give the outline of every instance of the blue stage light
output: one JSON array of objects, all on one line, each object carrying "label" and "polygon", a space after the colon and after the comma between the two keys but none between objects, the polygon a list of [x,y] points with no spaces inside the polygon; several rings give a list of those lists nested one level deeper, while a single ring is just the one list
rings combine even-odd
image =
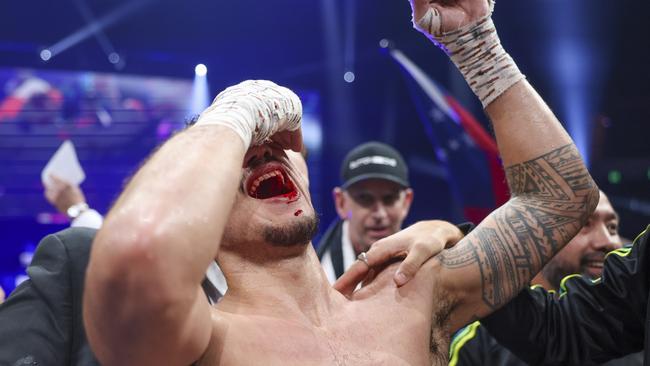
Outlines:
[{"label": "blue stage light", "polygon": [[195,74],[189,108],[190,115],[194,116],[202,112],[204,109],[208,107],[210,99],[208,82],[206,77],[207,71],[207,67],[203,64],[198,64],[195,68]]},{"label": "blue stage light", "polygon": [[206,76],[207,72],[207,67],[203,64],[197,64],[195,68],[195,74],[198,76]]},{"label": "blue stage light", "polygon": [[355,76],[354,72],[350,71],[346,71],[344,75],[344,80],[349,83],[350,83],[354,82],[355,78]]},{"label": "blue stage light", "polygon": [[108,59],[110,63],[114,64],[114,65],[119,63],[120,61],[120,56],[118,53],[114,52],[113,52],[108,55]]},{"label": "blue stage light", "polygon": [[47,61],[51,59],[52,55],[51,51],[49,49],[45,49],[40,52],[40,57],[43,61]]}]

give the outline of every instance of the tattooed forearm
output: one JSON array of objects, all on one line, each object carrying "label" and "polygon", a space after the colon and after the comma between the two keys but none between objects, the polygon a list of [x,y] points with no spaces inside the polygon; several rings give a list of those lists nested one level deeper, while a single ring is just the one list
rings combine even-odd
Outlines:
[{"label": "tattooed forearm", "polygon": [[477,265],[480,275],[483,303],[492,309],[501,306],[525,286],[550,258],[578,232],[598,201],[598,191],[582,162],[578,153],[573,145],[566,145],[536,159],[509,167],[506,171],[513,198],[505,205],[493,213],[488,219],[466,238],[466,242],[441,254],[438,258],[444,267],[453,269]]}]

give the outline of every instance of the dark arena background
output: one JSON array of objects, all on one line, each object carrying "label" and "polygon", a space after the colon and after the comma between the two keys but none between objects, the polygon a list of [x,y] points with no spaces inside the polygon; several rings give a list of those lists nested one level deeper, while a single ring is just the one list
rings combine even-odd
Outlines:
[{"label": "dark arena background", "polygon": [[[406,0],[377,1],[361,0],[188,1],[156,0],[23,0],[0,2],[0,285],[9,293],[25,276],[24,269],[41,237],[69,226],[68,220],[45,201],[41,170],[64,140],[72,141],[87,178],[81,185],[89,204],[105,215],[127,179],[154,148],[179,129],[223,88],[246,79],[268,79],[296,90],[303,102],[305,114],[303,122],[314,205],[321,216],[321,234],[335,215],[331,191],[339,182],[339,164],[347,151],[363,141],[378,140],[391,144],[405,155],[416,197],[407,223],[432,217],[458,222],[478,219],[505,199],[486,167],[490,152],[490,130],[479,103],[448,59],[411,26],[410,8]],[[587,160],[592,174],[621,216],[621,234],[631,240],[650,220],[650,24],[647,20],[650,2],[589,0],[498,1],[494,18],[504,44],[532,83],[563,122]],[[453,107],[451,114],[422,89],[422,83],[435,87]]]}]

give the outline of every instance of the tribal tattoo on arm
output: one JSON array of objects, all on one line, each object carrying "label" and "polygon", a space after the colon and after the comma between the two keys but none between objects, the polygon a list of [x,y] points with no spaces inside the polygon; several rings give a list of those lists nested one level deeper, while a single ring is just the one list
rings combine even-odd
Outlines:
[{"label": "tribal tattoo on arm", "polygon": [[506,303],[528,284],[550,258],[576,235],[598,203],[599,191],[585,167],[577,150],[572,143],[534,159],[505,168],[512,196],[511,200],[493,213],[465,238],[465,242],[438,255],[443,271],[452,270],[445,275],[454,278],[452,288],[459,289],[458,305],[470,305],[470,313],[463,317],[482,317]]}]

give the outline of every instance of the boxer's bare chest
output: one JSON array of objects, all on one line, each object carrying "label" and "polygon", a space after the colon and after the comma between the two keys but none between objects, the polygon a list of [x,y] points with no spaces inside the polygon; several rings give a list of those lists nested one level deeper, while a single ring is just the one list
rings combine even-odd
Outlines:
[{"label": "boxer's bare chest", "polygon": [[215,323],[212,340],[207,352],[201,360],[200,365],[406,365],[444,365],[447,361],[449,338],[444,319],[436,316],[437,302],[432,301],[433,293],[430,286],[418,286],[417,281],[413,281],[413,286],[398,289],[389,281],[378,281],[367,291],[340,308],[334,309],[327,317],[316,323],[307,323],[291,316],[263,316],[252,314],[239,314],[225,313],[219,314],[221,320]]}]

